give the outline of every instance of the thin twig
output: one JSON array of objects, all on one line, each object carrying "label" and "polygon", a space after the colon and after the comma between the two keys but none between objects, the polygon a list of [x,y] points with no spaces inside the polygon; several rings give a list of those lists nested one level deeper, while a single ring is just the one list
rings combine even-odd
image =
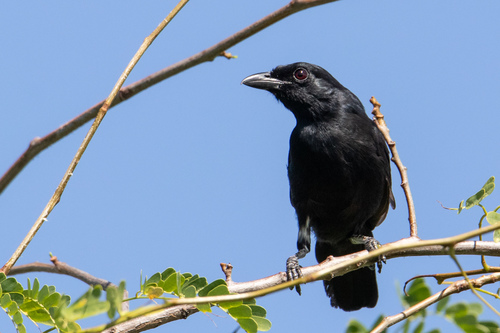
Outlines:
[{"label": "thin twig", "polygon": [[[438,284],[442,284],[445,280],[449,279],[463,276],[463,272],[448,272],[450,273],[445,273],[427,274],[417,275],[407,280],[404,285],[403,290],[404,294],[407,295],[406,288],[408,284],[412,281],[416,279],[423,278],[434,278]],[[500,272],[500,267],[489,267],[488,271],[484,269],[468,270],[464,272],[469,276],[475,275],[491,273],[496,272]]]},{"label": "thin twig", "polygon": [[117,286],[111,282],[107,280],[96,277],[82,270],[78,269],[58,260],[54,255],[51,259],[52,264],[36,262],[31,263],[12,267],[9,273],[9,276],[34,272],[43,272],[67,275],[75,278],[91,286],[97,285],[101,285],[105,291],[110,286],[118,288]]},{"label": "thin twig", "polygon": [[[94,276],[82,270],[78,269],[58,260],[56,256],[51,256],[50,260],[52,264],[41,263],[37,262],[16,266],[12,267],[9,273],[9,276],[34,272],[43,272],[61,274],[71,276],[91,286],[100,285],[105,291],[109,287],[119,288],[116,285],[109,281]],[[127,301],[122,303],[121,308],[123,312],[129,311],[129,302]],[[128,290],[123,290],[123,299],[128,299]]]},{"label": "thin twig", "polygon": [[59,201],[65,189],[67,184],[87,147],[97,130],[112,103],[126,79],[146,50],[158,35],[183,7],[190,0],[181,0],[176,6],[150,35],[144,41],[126,68],[113,88],[112,91],[99,110],[93,124],[89,130],[66,172],[57,188],[39,217],[19,246],[11,257],[0,271],[7,274],[24,251],[35,235]]},{"label": "thin twig", "polygon": [[451,247],[449,248],[450,256],[455,263],[462,274],[463,278],[467,282],[470,289],[475,296],[492,311],[499,316],[500,316],[500,312],[495,309],[486,299],[480,295],[466,273],[463,269],[462,266],[458,260],[455,253],[453,248]]},{"label": "thin twig", "polygon": [[[198,53],[161,70],[129,85],[121,89],[109,108],[113,107],[158,83],[179,73],[205,62],[212,61],[226,50],[275,23],[293,14],[306,9],[328,3],[334,2],[339,0],[292,0],[290,3],[256,22],[212,46]],[[94,118],[105,101],[101,101],[87,110],[50,133],[40,138],[36,138],[31,141],[27,149],[11,166],[0,179],[0,195],[5,189],[33,158],[50,146],[63,138]]]},{"label": "thin twig", "polygon": [[370,100],[374,107],[372,113],[374,116],[374,120],[377,126],[382,133],[391,151],[392,156],[393,156],[391,160],[395,163],[399,171],[402,180],[401,185],[404,191],[406,198],[407,202],[409,219],[410,227],[410,237],[418,237],[417,230],[417,226],[415,209],[413,200],[410,189],[407,173],[407,169],[402,163],[396,148],[396,144],[391,138],[389,134],[389,129],[387,126],[383,115],[380,111],[380,103],[373,96]]},{"label": "thin twig", "polygon": [[431,296],[409,308],[395,315],[386,317],[382,320],[376,328],[371,331],[371,333],[378,333],[382,332],[389,327],[406,319],[416,313],[426,308],[444,298],[450,295],[470,289],[471,284],[475,288],[479,288],[485,285],[494,283],[500,280],[500,273],[493,273],[493,274],[482,276],[474,280],[470,280],[470,285],[467,281],[463,280],[455,282],[445,289]]}]

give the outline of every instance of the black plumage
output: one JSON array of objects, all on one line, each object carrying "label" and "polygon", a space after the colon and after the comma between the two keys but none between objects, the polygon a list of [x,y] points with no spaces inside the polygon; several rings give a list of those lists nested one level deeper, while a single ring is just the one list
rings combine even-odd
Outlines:
[{"label": "black plumage", "polygon": [[[298,259],[303,258],[311,249],[311,228],[316,236],[316,257],[318,262],[325,260],[329,255],[340,256],[360,251],[377,243],[373,238],[372,230],[385,219],[390,204],[394,209],[395,203],[391,188],[390,162],[388,150],[384,139],[377,127],[366,114],[362,104],[354,94],[344,87],[324,69],[315,65],[302,62],[274,68],[271,72],[255,74],[244,79],[242,83],[251,87],[267,90],[276,96],[295,116],[297,123],[291,134],[288,167],[291,203],[296,211],[299,227],[297,246],[299,251],[286,262],[289,278],[294,279],[301,274]],[[374,307],[379,300],[374,267],[365,267],[324,282],[326,293],[331,299],[331,305],[347,311],[353,311],[365,307]],[[361,244],[353,240],[365,239]]]}]

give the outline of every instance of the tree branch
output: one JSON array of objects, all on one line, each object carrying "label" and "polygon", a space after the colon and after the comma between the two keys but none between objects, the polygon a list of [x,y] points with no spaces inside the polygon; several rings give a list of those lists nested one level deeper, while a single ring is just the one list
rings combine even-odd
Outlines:
[{"label": "tree branch", "polygon": [[[494,230],[496,226],[492,226],[487,230],[485,228],[449,238],[423,241],[413,238],[403,239],[393,243],[386,244],[373,252],[377,251],[374,256],[371,252],[364,251],[340,257],[330,257],[322,263],[312,266],[302,268],[304,276],[298,280],[288,281],[284,271],[265,278],[246,282],[233,282],[231,276],[233,266],[226,264],[221,264],[230,292],[238,295],[171,299],[165,304],[149,308],[151,310],[146,314],[109,327],[101,332],[107,333],[116,332],[141,332],[180,319],[184,319],[188,316],[197,312],[197,308],[189,303],[215,303],[232,300],[252,298],[290,287],[296,284],[310,282],[323,279],[330,279],[333,275],[338,276],[365,266],[373,264],[381,253],[385,253],[388,259],[409,256],[420,256],[449,255],[449,246],[459,238],[475,236],[480,233]],[[463,255],[477,255],[500,256],[500,243],[477,241],[463,241],[454,245],[455,253]],[[93,332],[91,329],[84,332]]]},{"label": "tree branch", "polygon": [[52,264],[36,262],[31,263],[22,265],[15,266],[9,271],[9,276],[34,272],[42,272],[59,274],[66,275],[73,277],[87,284],[92,286],[97,285],[101,285],[105,291],[109,286],[118,287],[111,282],[107,280],[96,277],[82,270],[78,269],[58,260],[56,256],[52,256],[50,260],[51,260]]},{"label": "tree branch", "polygon": [[397,323],[406,319],[421,310],[426,308],[444,298],[453,294],[459,293],[465,290],[469,290],[471,285],[475,288],[479,288],[485,285],[494,283],[500,280],[500,273],[492,273],[492,274],[479,277],[479,278],[467,281],[465,280],[456,281],[445,289],[431,296],[409,308],[393,316],[385,317],[382,321],[371,333],[378,333],[382,332],[389,327]]},{"label": "tree branch", "polygon": [[462,277],[464,273],[468,276],[475,275],[493,273],[500,272],[500,267],[496,267],[490,266],[488,270],[484,269],[469,270],[462,272],[437,273],[435,274],[424,274],[415,276],[411,278],[406,281],[403,287],[403,291],[405,295],[407,295],[406,288],[409,283],[414,280],[421,278],[434,278],[438,284],[442,284],[445,280],[453,278]]},{"label": "tree branch", "polygon": [[[334,2],[339,0],[292,0],[290,3],[274,12],[214,45],[192,56],[178,62],[157,72],[131,84],[121,89],[118,95],[110,106],[110,108],[119,104],[156,84],[181,72],[205,62],[212,61],[224,51],[277,22],[293,14],[306,9],[328,3]],[[5,189],[33,158],[50,146],[63,138],[94,118],[105,101],[101,101],[79,115],[43,137],[38,137],[33,139],[26,150],[5,173],[0,179],[0,195]]]},{"label": "tree branch", "polygon": [[[9,273],[9,276],[33,272],[43,272],[61,274],[71,276],[91,286],[100,285],[105,291],[109,287],[119,288],[116,285],[109,281],[94,276],[82,270],[78,269],[58,260],[56,256],[51,256],[50,260],[52,264],[41,263],[37,262],[16,266],[11,269]],[[129,302],[123,302],[121,308],[123,312],[127,312],[129,309]],[[124,289],[123,295],[123,299],[128,299],[128,291]]]},{"label": "tree branch", "polygon": [[402,180],[401,185],[404,191],[406,198],[407,202],[409,219],[410,227],[410,237],[418,237],[417,232],[416,214],[415,211],[414,202],[411,193],[407,173],[407,168],[403,165],[396,148],[396,143],[391,138],[389,134],[389,129],[386,124],[383,114],[380,112],[380,108],[381,104],[374,98],[376,97],[371,97],[370,101],[374,107],[372,113],[374,115],[374,119],[375,123],[383,135],[391,151],[392,156],[391,160],[395,163],[399,171]]},{"label": "tree branch", "polygon": [[[292,281],[287,281],[286,272],[280,272],[271,276],[253,281],[241,282],[232,282],[232,266],[228,264],[221,264],[230,292],[238,295],[219,296],[215,297],[172,299],[165,305],[154,306],[146,309],[147,314],[128,319],[124,316],[126,320],[118,324],[113,323],[103,330],[101,326],[98,331],[109,332],[142,332],[179,319],[184,319],[198,311],[196,307],[189,303],[200,303],[205,302],[216,303],[235,299],[252,298],[290,287],[295,284],[310,282],[323,279],[330,279],[333,275],[337,276],[374,263],[380,254],[385,254],[388,259],[412,256],[424,256],[449,255],[449,246],[454,245],[454,252],[458,255],[475,255],[500,256],[500,243],[481,241],[460,241],[468,238],[500,228],[500,225],[493,225],[456,236],[447,238],[423,241],[415,238],[408,238],[384,245],[380,248],[371,252],[363,251],[340,257],[330,257],[322,263],[302,269],[304,276],[300,279]],[[53,256],[54,265],[35,263],[13,267],[9,275],[40,271],[72,276],[92,285],[99,284],[105,287],[111,285],[108,281],[94,277],[87,273],[59,261]],[[93,328],[84,332],[94,332]],[[426,303],[428,307],[433,302]]]},{"label": "tree branch", "polygon": [[146,37],[144,41],[123,72],[113,88],[111,92],[100,108],[94,121],[77,151],[63,177],[52,196],[30,230],[21,243],[6,263],[0,270],[0,272],[8,273],[12,267],[17,261],[27,247],[49,215],[58,203],[75,169],[89,144],[122,86],[130,73],[148,48],[159,34],[185,5],[190,0],[181,0],[174,8],[150,35]]}]

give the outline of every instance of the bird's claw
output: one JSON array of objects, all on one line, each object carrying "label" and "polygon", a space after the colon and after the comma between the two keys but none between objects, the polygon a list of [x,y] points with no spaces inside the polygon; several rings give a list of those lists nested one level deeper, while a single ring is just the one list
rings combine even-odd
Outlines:
[{"label": "bird's claw", "polygon": [[[295,254],[287,259],[286,266],[287,281],[292,281],[296,279],[300,278],[303,276],[301,268],[298,261],[298,258]],[[295,288],[298,294],[301,295],[301,290],[300,285],[296,285]],[[292,291],[295,287],[289,287]]]},{"label": "bird's claw", "polygon": [[[368,252],[370,252],[377,249],[381,247],[381,244],[373,237],[361,235],[355,235],[350,238],[350,239],[353,244],[363,244]],[[386,264],[386,256],[384,255],[380,255],[377,259],[377,264],[378,272],[381,273],[382,268],[383,264]]]}]

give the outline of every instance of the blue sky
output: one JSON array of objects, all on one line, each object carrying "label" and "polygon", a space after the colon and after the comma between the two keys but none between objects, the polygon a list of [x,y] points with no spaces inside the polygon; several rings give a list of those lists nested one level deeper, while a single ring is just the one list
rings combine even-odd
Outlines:
[{"label": "blue sky", "polygon": [[[498,136],[500,84],[499,1],[394,1],[344,0],[295,14],[228,50],[239,58],[230,60],[219,58],[172,77],[111,110],[79,164],[61,200],[19,262],[48,261],[49,251],[69,264],[116,283],[125,279],[130,292],[137,290],[141,271],[147,276],[169,267],[206,276],[210,281],[222,277],[219,262],[233,263],[235,281],[253,280],[283,271],[286,258],[295,252],[297,229],[293,208],[289,204],[286,168],[289,135],[295,124],[293,116],[268,93],[239,85],[245,76],[280,65],[303,60],[323,66],[361,99],[369,113],[371,96],[378,98],[402,159],[407,168],[416,206],[420,238],[429,239],[461,233],[476,228],[481,211],[467,211],[459,216],[440,207],[438,200],[451,207],[478,190],[491,175],[499,176]],[[105,98],[140,44],[175,5],[174,1],[4,3],[0,12],[2,51],[0,55],[0,173],[4,172],[25,149],[32,138],[44,135]],[[401,311],[396,285],[418,274],[457,271],[450,258],[425,257],[390,260],[378,277],[380,296],[377,308],[351,313],[331,309],[320,282],[303,286],[303,296],[285,290],[258,300],[266,308],[275,332],[321,331],[342,332],[351,317],[369,324],[381,313],[388,315]],[[215,1],[191,1],[154,43],[127,80],[128,84],[208,47],[286,4],[286,1]],[[0,197],[0,219],[2,223],[1,261],[5,262],[31,227],[59,183],[88,128],[88,124],[37,156]],[[407,214],[398,172],[393,168],[393,187],[398,207],[374,233],[382,244],[408,236]],[[157,328],[155,332],[230,332],[237,326],[231,319],[212,315],[196,314],[188,319]],[[41,283],[56,285],[59,291],[77,297],[88,287],[70,278],[39,273]],[[451,333],[455,328],[443,320],[431,320],[427,329],[438,327]],[[500,203],[498,192],[483,202],[491,210]],[[479,258],[460,258],[466,268],[478,268]],[[0,314],[1,333],[13,331],[12,325]],[[452,301],[475,300],[471,295],[452,296]],[[312,254],[302,261],[303,266],[316,263]],[[496,318],[487,309],[483,318]],[[435,293],[441,288],[430,281]],[[498,265],[495,257],[488,263]]]}]

